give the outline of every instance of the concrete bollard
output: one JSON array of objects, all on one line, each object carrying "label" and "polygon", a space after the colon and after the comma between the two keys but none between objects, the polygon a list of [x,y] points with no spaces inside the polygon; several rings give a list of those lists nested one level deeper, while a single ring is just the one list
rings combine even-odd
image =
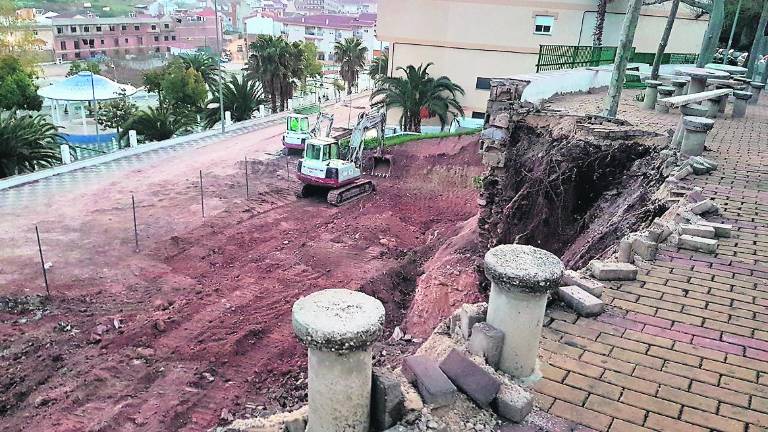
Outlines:
[{"label": "concrete bollard", "polygon": [[259,105],[258,110],[260,119],[266,116],[266,110],[264,105],[262,104],[263,105]]},{"label": "concrete bollard", "polygon": [[750,92],[746,91],[735,91],[733,94],[735,99],[734,101],[732,113],[732,118],[742,118],[746,116],[747,106],[756,95]]},{"label": "concrete bollard", "polygon": [[707,112],[706,117],[711,119],[713,118],[717,118],[719,112],[720,104],[720,99],[718,96],[717,98],[709,99],[702,104],[707,108]]},{"label": "concrete bollard", "polygon": [[137,134],[136,130],[129,130],[128,133],[129,141],[129,145],[132,149],[133,148],[137,147],[138,143]]},{"label": "concrete bollard", "polygon": [[675,88],[674,96],[679,96],[685,94],[685,88],[688,84],[688,81],[683,79],[675,79],[671,81],[671,85]]},{"label": "concrete bollard", "polygon": [[382,333],[385,314],[381,301],[362,293],[343,289],[329,289],[314,293],[295,302],[292,311],[292,319],[294,331],[299,340],[308,347],[308,382],[309,416],[307,432],[368,432],[370,427],[370,416],[372,373],[372,355],[370,346]]},{"label": "concrete bollard", "polygon": [[713,128],[714,124],[714,120],[702,117],[687,116],[683,118],[683,124],[685,131],[681,147],[681,154],[689,156],[699,156],[703,153],[704,149],[707,132]]},{"label": "concrete bollard", "polygon": [[546,251],[525,245],[502,245],[489,250],[485,256],[485,274],[492,281],[488,304],[487,323],[504,333],[504,342],[498,368],[513,377],[531,382],[536,380],[541,376],[537,369],[537,357],[545,310],[549,292],[557,288],[564,270],[562,262],[554,255]]},{"label": "concrete bollard", "polygon": [[71,157],[70,148],[68,144],[61,144],[60,146],[60,150],[62,162],[64,164],[69,164],[73,161],[71,161]]},{"label": "concrete bollard", "polygon": [[759,82],[749,82],[750,87],[749,90],[753,94],[753,98],[748,101],[748,103],[753,105],[758,103],[762,90],[765,88],[766,84]]},{"label": "concrete bollard", "polygon": [[660,113],[669,113],[669,107],[663,103],[660,102],[660,100],[670,97],[674,94],[675,88],[667,86],[660,86],[657,88],[658,92],[658,99],[656,103],[655,110]]},{"label": "concrete bollard", "polygon": [[[729,96],[728,95],[724,95],[719,97],[718,106],[718,114],[723,114],[723,118],[726,110],[726,109]],[[722,85],[715,85],[715,89],[717,90],[724,89],[729,89],[733,87]]]},{"label": "concrete bollard", "polygon": [[682,115],[679,122],[671,143],[671,147],[679,150],[681,146],[685,132],[685,129],[683,125],[683,118],[687,116],[704,117],[708,110],[704,106],[697,104],[690,104],[679,107]]},{"label": "concrete bollard", "polygon": [[225,111],[224,115],[225,125],[228,126],[232,125],[232,120],[231,111]]},{"label": "concrete bollard", "polygon": [[657,101],[658,93],[657,89],[662,83],[661,81],[651,80],[646,80],[645,83],[646,86],[645,95],[642,106],[644,109],[653,110]]}]

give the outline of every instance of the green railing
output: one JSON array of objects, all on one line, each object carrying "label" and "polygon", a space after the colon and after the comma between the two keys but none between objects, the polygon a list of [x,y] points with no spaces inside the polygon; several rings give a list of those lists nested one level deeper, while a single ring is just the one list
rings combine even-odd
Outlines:
[{"label": "green railing", "polygon": [[[537,66],[537,72],[606,65],[614,63],[617,47],[607,47],[552,45],[540,45]],[[698,55],[681,53],[665,53],[662,58],[662,64],[692,64],[696,62]],[[636,53],[633,48],[628,62],[652,64],[656,53]]]}]

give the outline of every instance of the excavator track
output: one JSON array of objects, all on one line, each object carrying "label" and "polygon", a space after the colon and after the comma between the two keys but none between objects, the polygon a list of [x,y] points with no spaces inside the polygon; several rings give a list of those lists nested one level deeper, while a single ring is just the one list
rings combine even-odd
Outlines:
[{"label": "excavator track", "polygon": [[328,194],[327,200],[331,205],[340,206],[372,193],[375,191],[375,186],[371,180],[358,180],[357,182],[332,190]]}]

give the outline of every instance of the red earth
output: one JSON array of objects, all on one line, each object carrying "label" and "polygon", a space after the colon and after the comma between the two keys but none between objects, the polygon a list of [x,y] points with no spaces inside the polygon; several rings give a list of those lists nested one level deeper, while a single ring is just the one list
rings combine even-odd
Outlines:
[{"label": "red earth", "polygon": [[[211,214],[201,222],[191,170],[179,171],[179,179],[145,181],[138,211],[153,223],[140,227],[142,252],[132,252],[132,231],[125,231],[125,204],[103,206],[81,220],[65,219],[59,223],[78,234],[56,231],[46,236],[54,264],[51,277],[55,295],[44,306],[10,307],[0,298],[0,424],[5,431],[202,431],[234,417],[290,408],[303,401],[306,351],[292,336],[291,307],[297,298],[321,289],[340,287],[364,291],[381,299],[387,307],[387,338],[397,324],[415,336],[427,335],[436,322],[464,302],[479,299],[475,277],[477,194],[472,179],[482,172],[476,136],[407,143],[394,151],[393,177],[375,180],[378,192],[340,208],[329,206],[322,198],[298,200],[292,194],[298,183],[285,177],[285,158],[249,162],[251,200],[243,199],[242,164],[221,158],[221,170],[205,179]],[[16,299],[39,288],[39,275],[28,265],[12,279],[5,279],[0,295]],[[29,260],[28,254],[4,262],[6,272]],[[402,342],[377,347],[377,360],[387,356],[381,350],[397,351]],[[59,201],[50,208],[67,216],[66,203]],[[100,200],[100,189],[95,187],[85,199]]]}]

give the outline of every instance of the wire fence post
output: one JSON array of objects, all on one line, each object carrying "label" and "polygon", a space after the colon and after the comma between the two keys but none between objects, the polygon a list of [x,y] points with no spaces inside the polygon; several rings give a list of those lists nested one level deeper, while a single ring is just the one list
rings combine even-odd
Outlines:
[{"label": "wire fence post", "polygon": [[203,218],[205,217],[204,202],[203,183],[202,170],[199,171],[200,191],[201,212]]},{"label": "wire fence post", "polygon": [[250,199],[249,198],[249,188],[248,169],[248,162],[247,155],[244,160],[245,162],[245,176],[246,196],[246,200]]},{"label": "wire fence post", "polygon": [[50,297],[50,292],[49,285],[47,277],[47,272],[43,255],[40,238],[38,226],[35,224],[35,228],[38,246],[42,270],[47,296]]},{"label": "wire fence post", "polygon": [[286,151],[286,180],[289,181],[290,181],[289,165],[289,161],[290,157]]},{"label": "wire fence post", "polygon": [[136,216],[135,199],[133,193],[131,196],[132,203],[133,219],[134,232],[135,242],[135,250],[138,254],[139,250],[138,232],[137,229],[137,220]]}]

